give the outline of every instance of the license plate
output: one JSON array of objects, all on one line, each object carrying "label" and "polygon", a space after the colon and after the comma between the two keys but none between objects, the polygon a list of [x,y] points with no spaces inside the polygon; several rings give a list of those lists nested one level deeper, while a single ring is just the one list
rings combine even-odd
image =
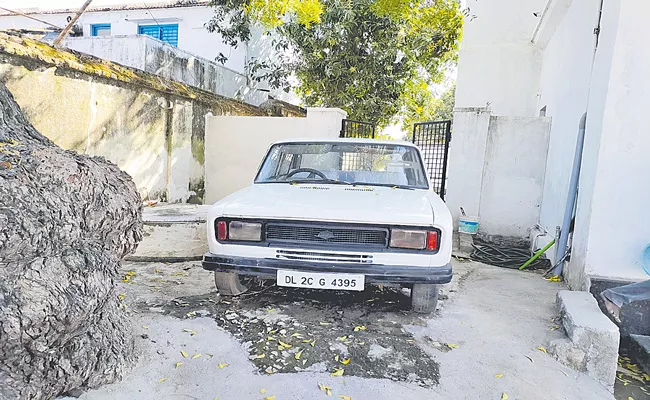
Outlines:
[{"label": "license plate", "polygon": [[277,270],[277,285],[279,286],[303,288],[341,290],[363,291],[365,283],[365,276],[361,274],[327,273],[313,273],[283,270]]}]

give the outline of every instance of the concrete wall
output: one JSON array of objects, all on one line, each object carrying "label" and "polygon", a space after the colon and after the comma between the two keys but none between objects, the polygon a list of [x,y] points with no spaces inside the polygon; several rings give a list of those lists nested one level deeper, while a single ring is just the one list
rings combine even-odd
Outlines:
[{"label": "concrete wall", "polygon": [[456,108],[487,107],[496,115],[519,116],[537,116],[537,92],[539,85],[539,76],[541,53],[538,47],[531,43],[531,33],[538,20],[532,13],[543,11],[546,0],[513,1],[509,0],[494,0],[489,2],[479,1],[469,2],[470,16],[465,19],[463,41],[459,55],[458,74],[456,93]]},{"label": "concrete wall", "polygon": [[488,131],[481,191],[481,201],[479,211],[481,233],[516,238],[528,237],[531,228],[537,225],[541,203],[550,128],[550,118],[530,117],[499,117],[491,116]]},{"label": "concrete wall", "polygon": [[256,90],[254,83],[246,78],[245,74],[225,67],[218,63],[199,57],[153,38],[143,35],[131,35],[127,36],[79,37],[66,39],[65,44],[68,48],[135,68],[196,87],[220,95],[241,100],[254,105],[259,105],[268,99],[268,92]]},{"label": "concrete wall", "polygon": [[[207,113],[220,113],[224,109],[231,113],[247,115],[263,114],[261,110],[230,100],[218,98],[201,95],[194,99],[142,86],[148,77],[140,76],[121,67],[121,73],[133,73],[130,79],[140,80],[140,84],[132,84],[128,82],[55,66],[36,58],[38,54],[49,59],[72,60],[73,54],[58,51],[41,44],[36,47],[3,37],[1,47],[10,43],[23,54],[33,50],[35,58],[20,57],[0,51],[0,79],[4,82],[34,127],[62,148],[96,156],[102,156],[113,162],[132,176],[143,198],[159,199],[171,202],[202,201],[204,186],[204,118]],[[93,70],[98,61],[75,59],[71,64],[85,70]],[[109,64],[97,71],[111,71]],[[188,87],[184,87],[184,92],[191,92]]]},{"label": "concrete wall", "polygon": [[[556,226],[561,225],[567,198],[569,181],[576,144],[579,121],[586,108],[591,82],[591,70],[595,41],[593,30],[597,23],[599,2],[588,0],[576,0],[565,2],[554,0],[550,4],[555,7],[542,18],[538,43],[545,44],[541,75],[541,88],[538,109],[546,107],[546,115],[552,117],[552,123],[542,206],[540,216],[540,224],[549,233],[536,244],[539,248],[554,239]],[[555,246],[548,253],[554,260]]]},{"label": "concrete wall", "polygon": [[550,119],[538,117],[513,117],[493,116],[485,109],[456,109],[454,113],[454,131],[450,145],[448,173],[448,188],[446,200],[457,226],[461,206],[470,215],[480,217],[479,231],[481,235],[502,237],[522,240],[528,237],[530,230],[538,223],[550,126]]},{"label": "concrete wall", "polygon": [[326,137],[335,138],[339,136],[342,119],[346,118],[346,113],[339,109],[327,109],[309,108],[305,118],[219,116],[206,116],[205,148],[205,203],[212,203],[252,183],[264,156],[273,142],[290,138],[319,138]]},{"label": "concrete wall", "polygon": [[[205,29],[205,25],[210,19],[214,12],[213,8],[205,6],[165,8],[130,10],[92,11],[92,5],[89,12],[84,13],[78,22],[83,28],[83,36],[91,36],[91,25],[111,23],[111,35],[137,35],[139,25],[154,24],[179,24],[178,48],[208,60],[214,60],[220,52],[230,57],[225,66],[241,73],[245,71],[247,44],[243,43],[235,49],[226,45],[218,34],[209,32]],[[19,16],[5,16],[0,16],[0,29],[19,28],[46,28],[44,24]],[[66,13],[51,13],[34,14],[33,16],[62,27],[67,24],[66,18],[74,15],[74,11]]]},{"label": "concrete wall", "polygon": [[650,186],[646,184],[650,179],[650,137],[647,131],[647,110],[650,105],[650,81],[646,75],[650,65],[650,28],[644,16],[650,11],[650,4],[641,0],[619,1],[607,1],[603,12],[602,35],[594,66],[594,79],[604,79],[605,83],[594,87],[590,93],[583,172],[581,176],[573,256],[567,272],[572,287],[589,288],[584,275],[631,280],[649,279],[641,267],[641,252],[650,242]]}]

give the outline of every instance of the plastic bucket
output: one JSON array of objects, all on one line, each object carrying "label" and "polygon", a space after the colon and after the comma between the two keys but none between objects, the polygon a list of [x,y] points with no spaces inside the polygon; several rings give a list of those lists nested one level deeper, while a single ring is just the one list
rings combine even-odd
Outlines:
[{"label": "plastic bucket", "polygon": [[459,219],[459,232],[467,234],[476,234],[478,230],[479,222],[478,217],[462,216]]},{"label": "plastic bucket", "polygon": [[642,264],[643,268],[648,275],[650,275],[650,245],[648,245],[645,249],[642,254]]}]

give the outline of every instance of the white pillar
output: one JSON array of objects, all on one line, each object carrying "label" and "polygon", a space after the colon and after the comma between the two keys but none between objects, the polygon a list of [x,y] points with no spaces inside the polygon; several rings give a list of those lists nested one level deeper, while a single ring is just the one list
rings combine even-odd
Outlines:
[{"label": "white pillar", "polygon": [[339,108],[307,108],[307,130],[305,136],[313,138],[318,137],[324,137],[333,138],[339,136],[342,124],[342,120],[347,117],[347,112]]},{"label": "white pillar", "polygon": [[479,212],[482,182],[485,159],[487,138],[491,112],[487,108],[455,109],[454,114],[452,138],[450,144],[449,153],[447,190],[445,197],[445,201],[451,212],[456,228],[461,206],[469,216],[477,216]]},{"label": "white pillar", "polygon": [[650,242],[650,138],[647,115],[650,104],[650,80],[647,75],[650,70],[650,24],[646,23],[650,11],[650,3],[645,0],[608,0],[604,5],[600,40],[592,78],[577,210],[572,255],[565,277],[573,289],[589,289],[589,275],[613,279],[638,280],[648,279],[641,266],[641,252]]}]

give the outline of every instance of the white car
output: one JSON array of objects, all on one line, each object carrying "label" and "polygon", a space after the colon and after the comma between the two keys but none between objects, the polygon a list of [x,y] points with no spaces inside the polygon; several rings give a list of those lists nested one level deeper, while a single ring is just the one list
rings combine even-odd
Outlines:
[{"label": "white car", "polygon": [[431,312],[435,310],[438,296],[438,285],[451,282],[452,219],[448,208],[432,189],[418,148],[411,143],[368,139],[306,139],[277,142],[271,146],[251,185],[224,198],[211,207],[207,221],[209,252],[203,258],[203,268],[215,272],[215,283],[221,295],[239,295],[247,290],[241,276],[253,276],[277,280],[277,286],[317,289],[350,290],[361,291],[369,284],[396,284],[411,288],[412,309],[418,312]]}]

